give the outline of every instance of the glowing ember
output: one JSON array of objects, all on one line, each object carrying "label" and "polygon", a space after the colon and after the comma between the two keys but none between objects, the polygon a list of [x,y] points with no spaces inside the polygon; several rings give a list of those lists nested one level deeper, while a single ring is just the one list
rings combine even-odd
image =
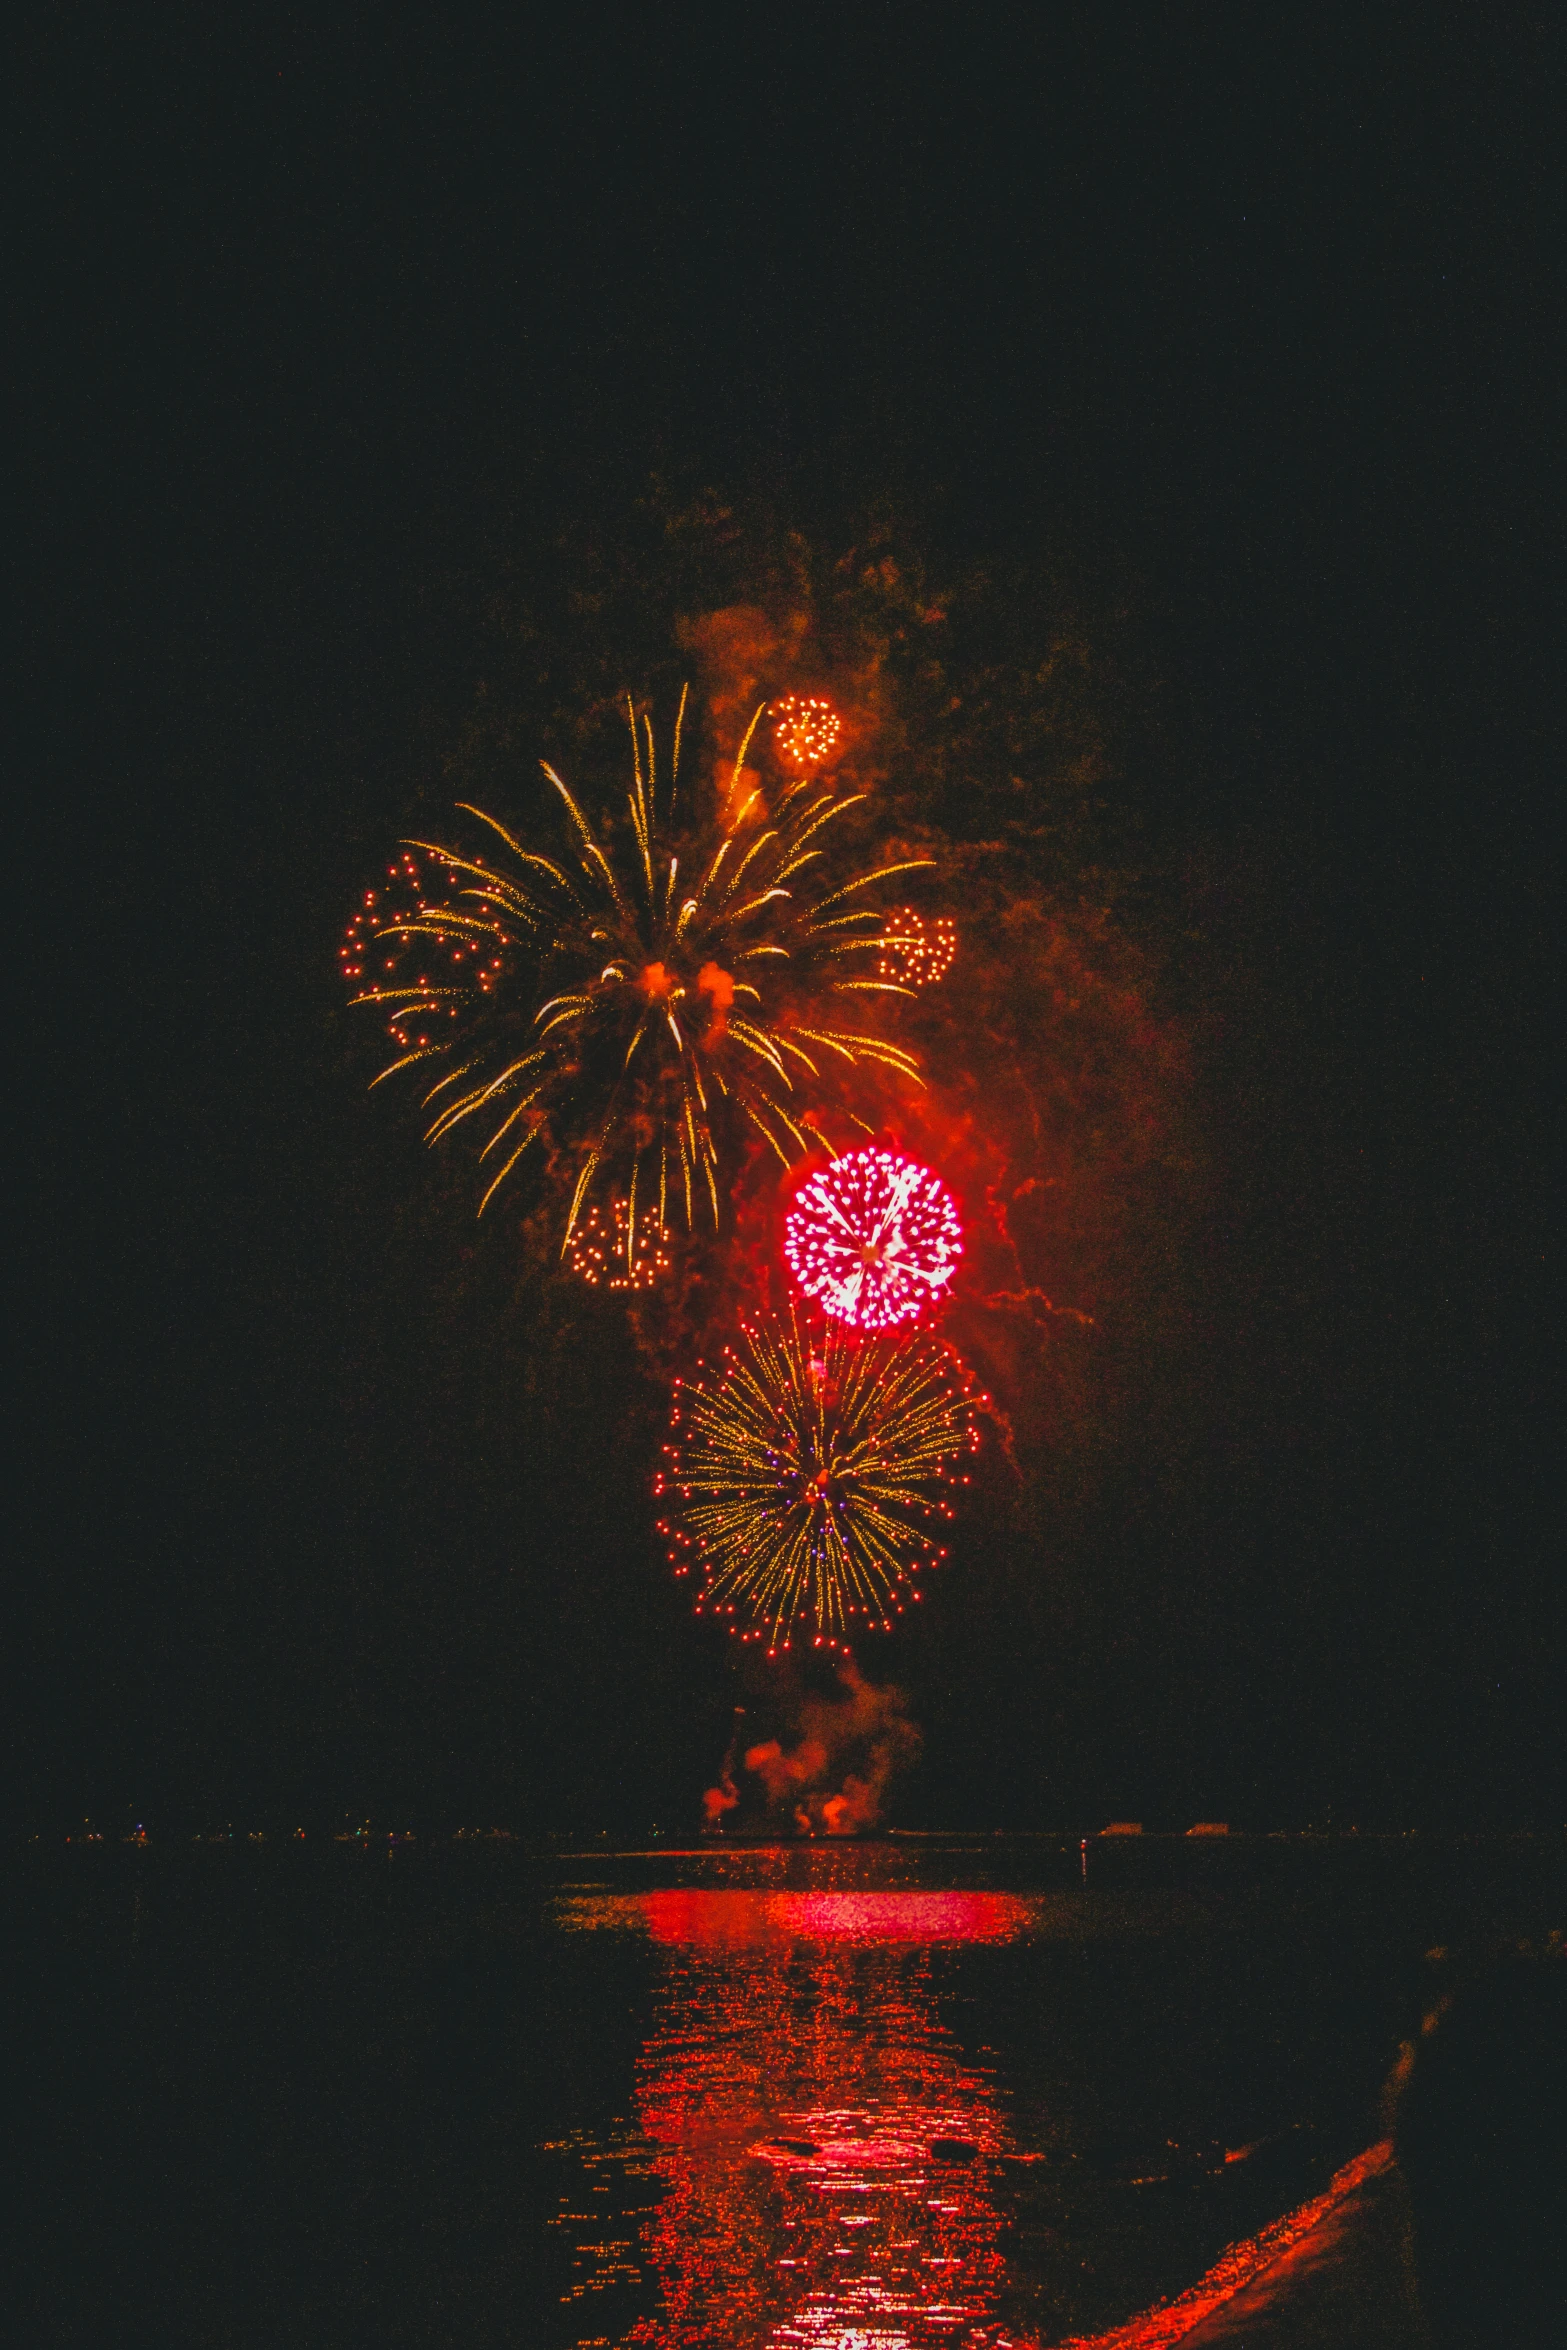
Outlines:
[{"label": "glowing ember", "polygon": [[944,916],[927,921],[912,907],[900,907],[887,915],[881,938],[880,978],[914,989],[941,981],[950,967],[956,953],[957,937],[955,922]]},{"label": "glowing ember", "polygon": [[833,752],[841,733],[841,721],[830,703],[826,699],[788,695],[772,703],[774,744],[780,761],[790,774],[802,775],[822,765]]},{"label": "glowing ember", "polygon": [[668,1233],[655,1212],[645,1208],[633,1226],[628,1199],[617,1194],[608,1208],[596,1200],[579,1216],[568,1243],[567,1260],[572,1271],[591,1285],[604,1286],[613,1291],[650,1289],[669,1268]]},{"label": "glowing ember", "polygon": [[663,1468],[653,1490],[672,1510],[659,1524],[677,1575],[698,1567],[704,1576],[695,1611],[720,1616],[736,1636],[766,1643],[770,1656],[791,1647],[797,1632],[810,1633],[813,1646],[838,1649],[854,1628],[891,1630],[893,1617],[918,1598],[917,1573],[945,1556],[926,1530],[929,1521],[953,1517],[940,1488],[966,1481],[955,1465],[979,1443],[977,1413],[988,1406],[953,1350],[918,1332],[860,1341],[832,1328],[814,1346],[794,1316],[748,1330],[717,1370],[677,1384]]},{"label": "glowing ember", "polygon": [[842,1156],[810,1178],[795,1197],[786,1222],[784,1249],[795,1282],[832,1318],[874,1331],[910,1321],[941,1297],[962,1253],[961,1227],[951,1194],[932,1171],[895,1152],[873,1145]]}]

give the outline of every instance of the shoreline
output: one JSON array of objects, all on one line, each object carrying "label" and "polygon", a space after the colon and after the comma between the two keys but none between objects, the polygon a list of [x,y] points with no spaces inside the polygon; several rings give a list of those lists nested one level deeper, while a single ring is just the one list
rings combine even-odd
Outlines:
[{"label": "shoreline", "polygon": [[1407,2254],[1407,2211],[1392,2142],[1383,2138],[1340,2167],[1325,2190],[1231,2248],[1192,2287],[1106,2332],[1068,2337],[1057,2350],[1246,2350],[1326,2350],[1418,2350],[1425,2337],[1415,2303]]}]

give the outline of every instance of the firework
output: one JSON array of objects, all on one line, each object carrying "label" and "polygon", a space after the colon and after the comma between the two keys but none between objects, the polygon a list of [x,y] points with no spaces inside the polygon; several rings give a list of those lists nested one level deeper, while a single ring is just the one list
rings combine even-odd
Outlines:
[{"label": "firework", "polygon": [[886,916],[880,942],[879,976],[913,989],[937,983],[944,978],[955,956],[957,941],[956,925],[948,916],[927,920],[911,907],[899,907]]},{"label": "firework", "polygon": [[654,1488],[671,1513],[659,1522],[676,1574],[700,1573],[697,1612],[719,1616],[742,1639],[766,1642],[770,1656],[791,1647],[798,1634],[818,1647],[841,1648],[855,1629],[891,1629],[894,1617],[919,1598],[918,1574],[947,1555],[929,1529],[954,1515],[944,1490],[966,1481],[957,1464],[978,1445],[978,1413],[986,1407],[955,1352],[921,1331],[861,1339],[829,1324],[818,1336],[793,1311],[747,1329],[716,1370],[677,1384],[664,1465]]},{"label": "firework", "polygon": [[[439,895],[431,895],[421,860],[406,848],[388,869],[384,887],[368,889],[347,926],[339,953],[340,973],[355,1003],[382,1004],[387,1016],[387,1032],[402,1049],[430,1049],[442,1023],[457,1017],[457,998],[488,997],[502,982],[509,942],[498,929],[487,941],[477,940],[467,924],[450,929],[432,927],[431,917],[439,911]],[[439,888],[448,889],[459,878],[452,865],[437,863]]]},{"label": "firework", "polygon": [[844,1154],[809,1178],[797,1192],[786,1220],[784,1250],[795,1281],[830,1316],[863,1329],[881,1329],[912,1320],[933,1303],[949,1283],[962,1252],[961,1226],[950,1192],[930,1170],[896,1152],[873,1146]]},{"label": "firework", "polygon": [[831,703],[823,699],[788,695],[771,704],[774,743],[779,760],[789,775],[802,775],[823,765],[835,748],[841,733],[841,722]]},{"label": "firework", "polygon": [[[911,992],[871,971],[885,921],[860,895],[885,878],[933,860],[905,860],[838,879],[825,864],[834,824],[863,797],[796,779],[768,811],[744,759],[766,704],[752,718],[721,803],[702,816],[681,807],[679,761],[683,697],[664,785],[650,721],[631,712],[633,770],[622,856],[550,765],[543,768],[572,828],[569,852],[538,854],[486,811],[461,804],[486,830],[487,848],[470,856],[430,842],[406,842],[407,896],[379,926],[372,902],[353,927],[343,965],[368,981],[353,1000],[382,1009],[401,1051],[373,1083],[418,1063],[436,1080],[426,1093],[431,1144],[476,1118],[486,1181],[480,1213],[540,1138],[576,1171],[562,1246],[564,1255],[593,1186],[615,1167],[625,1199],[631,1261],[641,1218],[708,1208],[718,1224],[720,1159],[749,1129],[763,1135],[785,1165],[806,1149],[798,1093],[868,1063],[917,1078],[911,1054],[846,1020],[867,998]],[[451,880],[447,897],[436,903],[416,881],[421,857]]]},{"label": "firework", "polygon": [[626,1197],[616,1194],[607,1206],[594,1200],[583,1209],[572,1231],[566,1254],[570,1269],[589,1284],[619,1291],[650,1289],[669,1269],[668,1232],[653,1216],[645,1216],[633,1226]]}]

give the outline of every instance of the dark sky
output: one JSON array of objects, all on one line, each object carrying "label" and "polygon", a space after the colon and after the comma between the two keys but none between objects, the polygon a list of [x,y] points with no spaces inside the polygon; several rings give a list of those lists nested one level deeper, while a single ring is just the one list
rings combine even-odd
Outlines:
[{"label": "dark sky", "polygon": [[468,1263],[449,1203],[392,1168],[339,1040],[329,962],[341,908],[472,703],[474,582],[572,526],[609,540],[651,473],[757,496],[829,539],[884,497],[948,560],[1061,554],[1172,686],[1144,814],[1220,946],[1227,995],[1201,1085],[1223,1175],[1207,1238],[1230,1377],[1211,1452],[1170,1494],[1125,1495],[1091,1535],[1093,1606],[999,1630],[971,1561],[973,1607],[895,1661],[928,1734],[909,1817],[1056,1826],[1114,1809],[1160,1818],[1560,1821],[1559,1352],[1546,1172],[1558,996],[1545,775],[1561,617],[1550,570],[1562,512],[1547,206],[1552,59],[1546,11],[898,9],[866,5],[781,11],[590,7],[469,22],[411,14],[39,12],[28,37],[19,584],[27,707],[15,1116],[22,1387],[12,1809],[30,1821],[418,1814],[582,1827],[684,1823],[723,1745],[734,1689],[663,1583],[619,1423],[613,1334],[595,1325],[542,1457],[515,1437],[530,1341]]}]

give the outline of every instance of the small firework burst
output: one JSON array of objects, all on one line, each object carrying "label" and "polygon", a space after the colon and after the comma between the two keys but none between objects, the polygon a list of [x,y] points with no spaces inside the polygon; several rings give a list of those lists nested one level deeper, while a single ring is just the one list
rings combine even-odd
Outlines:
[{"label": "small firework burst", "polygon": [[717,1616],[737,1638],[764,1643],[772,1656],[800,1641],[836,1650],[859,1630],[886,1630],[919,1596],[918,1575],[948,1555],[931,1531],[954,1516],[945,1490],[968,1482],[959,1465],[979,1444],[978,1416],[987,1406],[955,1351],[921,1330],[863,1338],[829,1324],[814,1333],[794,1311],[747,1328],[717,1368],[677,1383],[664,1464],[653,1489],[670,1513],[659,1521],[676,1575],[701,1574],[695,1612]]},{"label": "small firework burst", "polygon": [[626,1197],[617,1193],[607,1205],[595,1200],[586,1207],[574,1226],[566,1252],[569,1269],[590,1285],[621,1291],[651,1289],[669,1269],[668,1232],[654,1213],[646,1212],[637,1220]]},{"label": "small firework burst", "polygon": [[912,1321],[942,1297],[963,1252],[961,1227],[953,1197],[933,1171],[896,1152],[874,1145],[844,1154],[808,1178],[795,1196],[785,1223],[784,1253],[797,1286],[831,1317],[868,1331]]},{"label": "small firework burst", "polygon": [[781,764],[789,775],[803,775],[822,766],[833,753],[841,734],[841,722],[831,703],[823,698],[787,695],[771,703],[774,746]]},{"label": "small firework burst", "polygon": [[957,927],[950,917],[923,918],[913,907],[900,907],[887,915],[880,942],[879,977],[914,989],[941,982],[952,964],[957,948]]},{"label": "small firework burst", "polygon": [[338,956],[340,973],[353,1002],[384,1006],[389,1036],[405,1050],[440,1049],[441,1024],[458,1017],[458,1006],[471,998],[486,999],[502,983],[513,938],[498,923],[485,939],[478,939],[469,925],[432,926],[430,916],[439,905],[439,893],[458,878],[453,867],[438,860],[428,880],[427,861],[406,848],[389,867],[382,887],[368,889],[346,928]]}]

